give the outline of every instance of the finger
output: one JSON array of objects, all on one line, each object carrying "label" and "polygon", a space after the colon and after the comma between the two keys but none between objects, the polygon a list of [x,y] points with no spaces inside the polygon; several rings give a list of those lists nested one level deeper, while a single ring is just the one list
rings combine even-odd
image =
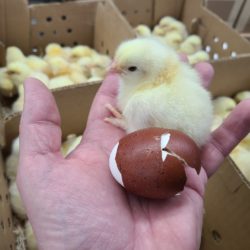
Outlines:
[{"label": "finger", "polygon": [[111,149],[117,142],[125,133],[120,129],[104,121],[104,119],[112,115],[110,111],[105,107],[107,103],[111,104],[111,105],[116,107],[116,100],[118,89],[118,78],[114,75],[109,75],[103,82],[101,86],[96,95],[92,105],[90,111],[86,127],[82,140],[79,146],[76,150],[76,155],[80,151],[82,146],[83,146],[87,143],[92,143],[96,142],[100,145],[102,142],[102,147],[104,147],[106,151],[110,153]]},{"label": "finger", "polygon": [[228,118],[224,121],[222,125],[212,133],[210,141],[207,144],[202,151],[202,163],[207,173],[210,177],[217,169],[224,159],[232,150],[250,131],[250,100],[245,100],[236,106],[236,107],[231,113]]},{"label": "finger", "polygon": [[208,88],[211,82],[214,75],[214,70],[211,64],[206,62],[199,62],[201,63],[197,63],[194,67],[199,74],[201,78],[203,86],[206,88]]},{"label": "finger", "polygon": [[61,144],[60,116],[54,99],[52,95],[44,84],[38,80],[33,78],[28,78],[25,82],[24,89],[25,87],[25,100],[24,107],[21,119],[20,130],[20,157],[32,156],[34,157],[38,154],[42,154],[42,155],[50,153],[59,152]]}]

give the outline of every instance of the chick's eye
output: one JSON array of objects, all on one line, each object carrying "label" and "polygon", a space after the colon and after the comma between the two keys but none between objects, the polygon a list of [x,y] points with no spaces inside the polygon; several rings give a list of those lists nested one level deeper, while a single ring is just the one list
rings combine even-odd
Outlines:
[{"label": "chick's eye", "polygon": [[133,72],[137,70],[137,67],[135,66],[131,66],[127,69],[132,72]]}]

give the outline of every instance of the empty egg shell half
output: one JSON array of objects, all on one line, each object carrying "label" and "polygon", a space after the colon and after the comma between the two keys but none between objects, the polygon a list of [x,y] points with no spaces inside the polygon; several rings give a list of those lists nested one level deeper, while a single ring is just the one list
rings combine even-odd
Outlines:
[{"label": "empty egg shell half", "polygon": [[109,164],[111,172],[116,181],[128,191],[136,195],[141,196],[146,198],[161,199],[169,198],[178,194],[183,190],[187,179],[185,171],[185,167],[193,167],[199,175],[201,165],[200,154],[200,150],[193,140],[182,132],[175,130],[159,128],[150,128],[137,131],[127,135],[120,140],[114,147],[110,155]]}]

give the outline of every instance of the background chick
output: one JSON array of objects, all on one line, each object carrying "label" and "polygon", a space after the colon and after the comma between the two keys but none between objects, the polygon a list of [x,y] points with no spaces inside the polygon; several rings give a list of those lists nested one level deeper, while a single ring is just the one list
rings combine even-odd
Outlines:
[{"label": "background chick", "polygon": [[187,56],[190,64],[193,65],[197,64],[199,62],[209,61],[210,57],[208,53],[202,50],[200,51],[199,51],[191,55],[189,55]]},{"label": "background chick", "polygon": [[16,61],[23,62],[25,61],[25,57],[22,51],[18,48],[14,46],[11,46],[7,48],[6,53],[6,63],[7,65],[13,62],[18,62]]},{"label": "background chick", "polygon": [[6,71],[6,68],[2,68],[4,69],[0,69],[0,93],[5,96],[10,97],[12,97],[16,92],[16,87],[12,82],[9,76]]},{"label": "background chick", "polygon": [[186,40],[180,45],[180,51],[189,55],[192,54],[193,54],[202,49],[202,42],[201,38],[197,35],[189,35]]},{"label": "background chick", "polygon": [[7,65],[7,72],[13,84],[17,87],[20,85],[22,85],[24,81],[32,72],[31,68],[25,63],[20,61],[16,61],[18,62],[13,62]]},{"label": "background chick", "polygon": [[151,35],[151,31],[149,27],[146,25],[141,24],[136,27],[134,29],[137,36],[149,36]]},{"label": "background chick", "polygon": [[122,112],[124,120],[119,116],[112,106],[107,106],[117,118],[106,118],[106,121],[118,126],[125,128],[128,133],[133,131],[149,127],[162,127],[179,130],[185,133],[195,140],[198,145],[203,145],[206,141],[209,135],[213,117],[212,104],[209,92],[203,88],[199,77],[195,70],[185,63],[181,62],[177,53],[169,47],[152,38],[139,38],[122,43],[117,49],[110,72],[119,74],[120,78],[120,87],[117,99],[118,107]]}]

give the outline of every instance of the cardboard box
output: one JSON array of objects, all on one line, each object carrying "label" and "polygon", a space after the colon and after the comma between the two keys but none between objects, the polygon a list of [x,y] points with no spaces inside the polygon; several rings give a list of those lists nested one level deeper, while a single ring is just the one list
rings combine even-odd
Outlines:
[{"label": "cardboard box", "polygon": [[225,21],[232,27],[234,27],[234,25],[240,12],[245,0],[205,0],[205,6],[216,14]]},{"label": "cardboard box", "polygon": [[[117,8],[112,1],[90,0],[64,2],[62,3],[38,4],[29,5],[27,0],[0,0],[0,66],[5,66],[5,49],[9,46],[18,46],[26,55],[33,54],[44,54],[44,49],[46,45],[52,42],[56,42],[62,45],[69,46],[80,44],[88,45],[101,53],[110,55],[112,56],[117,46],[121,41],[134,36],[128,24],[124,19]],[[4,98],[0,96],[0,102],[9,107],[10,98]]]},{"label": "cardboard box", "polygon": [[250,0],[246,0],[243,8],[238,19],[237,23],[235,27],[237,30],[241,32],[250,33]]},{"label": "cardboard box", "polygon": [[[171,15],[185,23],[189,32],[198,34],[202,39],[205,50],[209,52],[213,66],[216,67],[221,64],[223,64],[227,61],[232,60],[239,60],[239,58],[246,55],[250,57],[250,45],[248,41],[240,36],[238,32],[229,27],[226,23],[217,16],[202,5],[202,1],[198,0],[139,0],[135,1],[129,0],[114,0],[121,12],[131,25],[133,27],[140,24],[148,24],[151,28],[155,26],[163,16]],[[229,80],[228,85],[232,85],[235,83]],[[232,68],[228,68],[228,71],[235,70]]]}]

